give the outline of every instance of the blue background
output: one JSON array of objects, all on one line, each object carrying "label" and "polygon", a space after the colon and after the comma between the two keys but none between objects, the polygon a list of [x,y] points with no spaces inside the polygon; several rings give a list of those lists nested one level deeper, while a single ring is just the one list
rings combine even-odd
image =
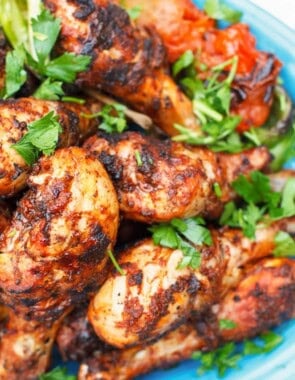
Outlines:
[{"label": "blue background", "polygon": [[[281,74],[285,87],[295,102],[295,32],[284,25],[263,10],[255,6],[247,0],[228,0],[223,2],[243,12],[243,17],[242,21],[250,25],[252,31],[256,37],[258,46],[260,49],[275,53],[284,64]],[[283,343],[271,353],[267,354],[246,357],[241,361],[238,369],[227,371],[226,376],[222,379],[229,380],[262,380],[265,376],[269,380],[295,380],[295,321],[290,321],[278,327],[275,331],[281,334],[284,338]],[[197,362],[191,360],[182,363],[173,369],[158,371],[139,377],[138,380],[163,380],[168,378],[172,380],[212,380],[219,379],[215,370],[208,372],[204,375],[200,376],[196,376]],[[76,373],[78,366],[76,363],[68,363],[68,367],[71,373]],[[286,164],[289,167],[295,169],[295,158]],[[196,0],[195,3],[202,8],[204,1]],[[54,364],[61,364],[57,357]]]}]

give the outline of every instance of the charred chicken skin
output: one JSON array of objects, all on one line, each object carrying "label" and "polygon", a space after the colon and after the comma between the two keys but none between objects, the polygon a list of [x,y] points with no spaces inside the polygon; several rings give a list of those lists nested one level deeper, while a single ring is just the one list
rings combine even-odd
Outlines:
[{"label": "charred chicken skin", "polygon": [[274,240],[278,231],[294,231],[294,220],[287,219],[273,224],[267,228],[260,226],[256,234],[256,240],[247,239],[240,230],[230,229],[212,230],[213,245],[209,247],[200,247],[202,260],[200,268],[194,270],[188,267],[179,270],[178,266],[183,256],[181,251],[154,245],[152,239],[147,239],[139,242],[132,247],[121,252],[117,261],[125,272],[125,277],[114,270],[99,290],[90,304],[88,317],[97,335],[106,342],[118,348],[122,348],[153,340],[181,324],[190,316],[192,312],[201,313],[214,303],[233,286],[239,282],[243,268],[246,264],[268,255],[274,248],[275,244]]},{"label": "charred chicken skin", "polygon": [[[122,350],[112,350],[105,352],[96,351],[91,358],[86,358],[79,371],[78,380],[129,380],[157,368],[169,367],[180,361],[190,358],[193,352],[197,350],[211,350],[228,341],[237,341],[253,337],[286,320],[295,317],[295,261],[282,258],[277,259],[267,258],[246,268],[237,286],[229,290],[224,298],[207,311],[203,319],[191,320],[172,331],[153,343]],[[220,329],[218,321],[225,318],[236,322],[236,327],[229,329]]]},{"label": "charred chicken skin", "polygon": [[32,98],[22,98],[17,100],[13,99],[0,102],[0,196],[13,196],[25,187],[30,168],[19,154],[13,149],[12,145],[20,140],[27,131],[28,124],[41,118],[51,111],[53,111],[58,115],[63,131],[59,139],[59,147],[65,147],[73,145],[77,145],[83,136],[89,136],[95,129],[97,122],[95,119],[89,119],[81,116],[82,113],[97,112],[100,108],[100,104],[91,102],[82,106],[78,104],[40,100]]},{"label": "charred chicken skin", "polygon": [[102,0],[87,1],[51,0],[44,0],[45,4],[54,15],[62,21],[61,37],[57,44],[59,51],[90,55],[93,59],[89,69],[79,75],[76,83],[85,88],[100,89],[122,100],[135,109],[150,116],[157,125],[170,135],[174,135],[178,132],[173,127],[174,123],[182,124],[188,128],[199,129],[193,114],[191,102],[179,89],[166,72],[165,55],[164,48],[158,36],[149,28],[134,28],[126,11],[117,5],[116,1]]},{"label": "charred chicken skin", "polygon": [[[104,165],[115,185],[118,195],[121,213],[127,218],[149,223],[168,221],[175,217],[182,218],[200,215],[211,218],[217,218],[222,211],[224,203],[231,199],[234,195],[229,184],[241,174],[248,175],[251,171],[264,168],[270,160],[270,156],[266,148],[262,147],[252,149],[239,154],[217,154],[207,149],[190,147],[170,140],[162,141],[134,132],[127,132],[119,135],[100,135],[90,137],[84,144],[85,149],[95,155]],[[214,190],[214,183],[219,183],[222,190],[222,198],[217,197]],[[137,163],[136,154],[141,157],[141,162]]]},{"label": "charred chicken skin", "polygon": [[20,373],[27,380],[37,378],[47,367],[52,343],[59,323],[71,307],[96,289],[106,279],[108,259],[106,251],[112,247],[116,239],[118,224],[118,205],[115,192],[109,177],[100,163],[88,155],[83,149],[73,147],[56,151],[53,156],[42,158],[34,168],[28,180],[29,190],[19,203],[10,225],[1,236],[0,247],[0,284],[2,301],[13,311],[8,321],[7,330],[2,337],[0,345],[0,379],[19,380]]}]

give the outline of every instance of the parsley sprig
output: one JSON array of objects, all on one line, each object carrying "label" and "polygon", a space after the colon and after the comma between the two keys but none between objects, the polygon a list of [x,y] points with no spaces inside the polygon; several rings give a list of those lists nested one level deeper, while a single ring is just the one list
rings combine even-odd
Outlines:
[{"label": "parsley sprig", "polygon": [[272,331],[270,331],[260,335],[256,341],[244,340],[242,347],[233,342],[230,342],[221,347],[220,347],[213,351],[204,353],[200,351],[197,351],[192,354],[192,359],[200,361],[200,366],[197,371],[198,375],[201,375],[210,370],[216,368],[220,377],[224,376],[227,370],[231,368],[237,368],[239,363],[243,357],[249,355],[264,354],[271,351],[281,344],[283,338],[279,335]]},{"label": "parsley sprig", "polygon": [[[174,127],[181,133],[173,138],[176,141],[185,142],[194,145],[204,145],[215,151],[221,151],[233,153],[239,152],[248,147],[253,145],[252,139],[252,135],[245,134],[243,138],[235,131],[241,120],[240,116],[230,114],[231,90],[231,85],[236,74],[238,62],[238,57],[234,56],[230,59],[208,70],[209,69],[197,60],[197,55],[193,55],[192,51],[187,51],[172,65],[172,72],[188,96],[192,99],[193,105],[193,110],[200,123],[203,134],[198,131],[190,130],[178,124]],[[204,81],[199,78],[196,68],[201,72],[205,70],[209,71],[208,80]]]},{"label": "parsley sprig", "polygon": [[[65,53],[53,59],[51,57],[51,53],[61,29],[60,20],[53,17],[48,10],[42,9],[38,16],[32,19],[27,19],[24,17],[23,23],[30,26],[26,31],[26,38],[20,38],[17,40],[13,40],[15,49],[7,54],[6,63],[6,74],[5,93],[4,98],[7,98],[15,94],[25,82],[27,78],[27,74],[25,70],[25,65],[40,78],[42,82],[40,86],[34,94],[35,97],[50,100],[59,100],[64,94],[62,87],[62,83],[73,83],[78,73],[86,70],[91,61],[91,57],[83,55],[76,55],[72,53]],[[4,30],[9,39],[11,26],[4,24]],[[20,13],[30,17],[29,11]]]},{"label": "parsley sprig", "polygon": [[78,378],[74,375],[69,375],[67,369],[65,368],[57,367],[55,368],[49,372],[46,373],[39,376],[39,380],[75,380]]},{"label": "parsley sprig", "polygon": [[251,173],[249,180],[241,174],[237,180],[233,182],[232,186],[236,193],[241,197],[244,202],[243,207],[237,207],[234,202],[230,202],[225,205],[224,211],[219,221],[221,225],[228,225],[232,227],[237,227],[242,229],[245,236],[251,238],[255,237],[256,226],[259,221],[277,220],[295,215],[295,179],[291,178],[288,180],[281,193],[276,192],[271,189],[270,181],[268,177],[259,171],[255,171]]},{"label": "parsley sprig", "polygon": [[182,219],[177,219],[179,218],[172,219],[170,223],[163,223],[154,225],[148,229],[152,232],[152,237],[155,244],[174,249],[180,249],[184,256],[178,265],[178,269],[189,267],[196,270],[200,265],[201,261],[201,254],[198,247],[204,244],[208,246],[212,245],[212,240],[210,231],[205,226],[205,221],[199,217],[192,217],[194,218]]},{"label": "parsley sprig", "polygon": [[208,16],[217,20],[231,22],[229,23],[234,23],[239,22],[242,16],[242,12],[233,9],[228,6],[221,1],[219,0],[206,0],[204,5],[204,9],[208,15]]},{"label": "parsley sprig", "polygon": [[37,160],[41,153],[48,155],[52,154],[56,148],[58,140],[59,135],[62,131],[62,128],[58,121],[58,116],[52,111],[43,117],[27,125],[28,132],[24,135],[22,139],[15,144],[12,145],[12,148],[16,150],[23,158],[28,165],[31,165]]},{"label": "parsley sprig", "polygon": [[126,113],[127,107],[119,103],[114,103],[112,104],[107,104],[103,106],[100,112],[95,113],[91,114],[87,114],[83,113],[82,116],[89,119],[96,118],[101,118],[101,122],[98,127],[99,129],[104,131],[109,134],[114,133],[121,133],[128,128]]}]

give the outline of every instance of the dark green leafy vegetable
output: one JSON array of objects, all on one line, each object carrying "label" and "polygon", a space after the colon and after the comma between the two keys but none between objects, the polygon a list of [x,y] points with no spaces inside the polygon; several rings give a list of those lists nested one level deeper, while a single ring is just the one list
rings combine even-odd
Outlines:
[{"label": "dark green leafy vegetable", "polygon": [[233,9],[222,3],[222,1],[218,0],[206,0],[204,5],[204,9],[208,15],[210,17],[217,20],[221,20],[233,23],[239,22],[242,16],[242,12]]},{"label": "dark green leafy vegetable", "polygon": [[156,225],[154,225],[149,229],[152,233],[153,240],[155,244],[174,249],[180,249],[183,254],[183,258],[177,267],[180,269],[187,267],[194,269],[199,268],[201,260],[200,252],[196,247],[204,244],[208,246],[212,245],[212,240],[210,232],[205,226],[204,228],[205,223],[202,218],[194,217],[195,218],[183,219],[172,219],[170,223],[163,223]]},{"label": "dark green leafy vegetable", "polygon": [[49,100],[59,100],[62,95],[63,97],[64,93],[64,92],[62,88],[62,82],[60,81],[52,81],[51,79],[47,78],[39,87],[34,93],[33,95],[35,98]]},{"label": "dark green leafy vegetable", "polygon": [[51,112],[50,112],[42,118],[33,122],[28,125],[28,131],[21,140],[12,146],[23,158],[28,165],[32,165],[38,158],[41,153],[48,155],[52,154],[56,147],[58,140],[59,135],[62,131],[61,126],[58,121],[58,116]]}]

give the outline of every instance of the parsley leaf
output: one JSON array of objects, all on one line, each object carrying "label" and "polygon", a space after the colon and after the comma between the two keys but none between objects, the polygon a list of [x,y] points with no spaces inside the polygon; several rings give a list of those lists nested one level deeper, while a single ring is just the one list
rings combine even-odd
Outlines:
[{"label": "parsley leaf", "polygon": [[67,83],[73,83],[76,78],[77,73],[81,72],[85,70],[89,64],[91,60],[91,56],[81,55],[76,55],[72,53],[64,53],[64,54],[52,60],[42,69],[42,73],[48,77],[53,79],[60,80]]},{"label": "parsley leaf", "polygon": [[58,36],[60,32],[60,20],[55,18],[51,14],[48,10],[44,9],[37,17],[36,19],[32,19],[31,23],[33,31],[33,39],[35,50],[37,57],[37,66],[40,72],[42,68],[46,63],[49,59],[49,56],[54,46]]},{"label": "parsley leaf", "polygon": [[220,319],[219,322],[219,328],[222,330],[228,330],[233,329],[238,326],[237,325],[234,321],[227,319]]},{"label": "parsley leaf", "polygon": [[39,380],[76,380],[77,378],[77,377],[73,375],[69,375],[66,368],[56,367],[51,371],[46,373],[39,376]]},{"label": "parsley leaf", "polygon": [[209,17],[213,18],[217,20],[223,20],[228,22],[233,23],[239,22],[242,16],[242,12],[233,9],[222,3],[221,1],[217,0],[206,0],[205,5],[204,3],[204,8]]},{"label": "parsley leaf", "polygon": [[276,236],[275,239],[275,248],[273,254],[278,257],[284,257],[288,256],[293,257],[295,256],[295,243],[294,238],[291,237],[287,232],[279,231]]},{"label": "parsley leaf", "polygon": [[205,221],[201,218],[195,217],[182,220],[183,219],[172,219],[170,223],[163,223],[154,225],[148,229],[152,232],[152,237],[155,244],[174,249],[180,249],[183,254],[183,258],[179,264],[178,269],[189,267],[195,269],[199,267],[201,262],[201,255],[199,251],[196,247],[204,244],[209,246],[212,245],[212,240],[210,232],[207,228],[204,227]]},{"label": "parsley leaf", "polygon": [[59,135],[62,131],[61,126],[58,121],[58,116],[52,111],[45,115],[44,117],[29,124],[28,125],[28,132],[24,135],[22,139],[12,146],[23,158],[28,165],[32,165],[38,158],[41,153],[48,155],[52,154],[56,147],[58,140]]},{"label": "parsley leaf", "polygon": [[87,115],[88,114],[83,114],[84,117],[89,118],[94,118],[99,117],[103,120],[98,128],[108,133],[121,133],[128,127],[125,112],[127,107],[123,105],[118,103],[113,104],[108,104],[104,106],[101,111],[95,114]]},{"label": "parsley leaf", "polygon": [[245,203],[243,207],[239,208],[232,202],[226,204],[222,215],[219,221],[220,225],[228,225],[232,227],[237,227],[242,229],[246,237],[254,238],[257,223],[268,215],[268,219],[273,220],[289,217],[295,215],[295,179],[289,179],[284,187],[282,193],[275,192],[271,188],[269,178],[260,172],[255,171],[250,174],[250,180],[241,175],[233,182],[232,186],[235,191],[243,199]]},{"label": "parsley leaf", "polygon": [[53,100],[59,100],[60,96],[64,96],[64,92],[62,88],[62,82],[60,81],[52,81],[51,79],[47,78],[37,89],[34,93],[33,96],[38,99]]},{"label": "parsley leaf", "polygon": [[131,8],[127,8],[126,5],[126,1],[124,0],[120,0],[120,6],[125,9],[129,16],[131,20],[133,20],[137,19],[140,15],[142,11],[142,7],[140,6],[135,6]]},{"label": "parsley leaf", "polygon": [[19,48],[7,53],[5,61],[5,94],[4,98],[8,98],[19,90],[25,82],[27,78],[27,72],[24,70],[25,54],[22,48]]},{"label": "parsley leaf", "polygon": [[260,335],[259,337],[261,341],[260,345],[255,343],[255,342],[247,340],[244,343],[244,354],[246,355],[261,354],[267,353],[271,351],[279,345],[283,340],[283,338],[279,335],[272,331],[268,332]]},{"label": "parsley leaf", "polygon": [[183,69],[187,68],[193,64],[195,59],[194,56],[193,52],[190,50],[188,50],[182,54],[177,61],[175,61],[172,67],[172,72],[174,77],[176,77]]},{"label": "parsley leaf", "polygon": [[283,338],[279,335],[272,331],[270,331],[260,335],[258,338],[258,344],[253,341],[247,340],[243,341],[243,347],[241,350],[236,343],[230,342],[221,347],[220,347],[213,351],[204,353],[200,351],[197,351],[192,354],[192,359],[200,361],[200,366],[196,372],[201,375],[210,370],[217,368],[219,376],[224,376],[227,369],[232,368],[237,368],[238,364],[242,357],[248,355],[268,353],[277,347],[282,342]]}]

